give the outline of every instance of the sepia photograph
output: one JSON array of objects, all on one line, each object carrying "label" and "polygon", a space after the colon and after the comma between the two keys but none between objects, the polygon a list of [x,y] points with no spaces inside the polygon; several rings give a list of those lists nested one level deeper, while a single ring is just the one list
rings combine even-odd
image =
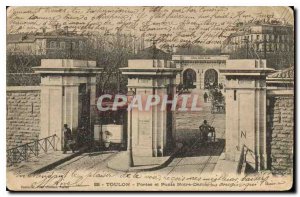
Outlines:
[{"label": "sepia photograph", "polygon": [[6,6],[6,186],[9,191],[203,191],[288,191],[294,188],[295,168],[295,24],[295,7],[280,6],[89,6]]}]

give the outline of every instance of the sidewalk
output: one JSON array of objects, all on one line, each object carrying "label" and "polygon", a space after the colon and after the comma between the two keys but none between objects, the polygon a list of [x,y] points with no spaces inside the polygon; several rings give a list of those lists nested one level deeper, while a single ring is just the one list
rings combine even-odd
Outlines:
[{"label": "sidewalk", "polygon": [[113,170],[120,171],[133,172],[144,171],[148,171],[157,170],[165,167],[173,160],[175,155],[181,150],[180,148],[176,148],[173,153],[169,156],[159,157],[133,156],[134,163],[134,167],[130,167],[129,163],[129,152],[127,151],[120,152],[107,162],[107,167]]},{"label": "sidewalk", "polygon": [[238,161],[225,160],[225,157],[224,152],[219,158],[217,162],[213,172],[216,173],[222,173],[226,172],[226,174],[237,174],[238,172],[238,165],[239,165]]},{"label": "sidewalk", "polygon": [[52,168],[81,154],[83,152],[77,152],[73,153],[69,151],[65,154],[64,155],[62,151],[52,151],[45,154],[41,155],[37,157],[30,158],[27,162],[22,162],[18,164],[16,164],[12,166],[7,167],[7,172],[9,173],[22,174],[28,175],[42,172]]}]

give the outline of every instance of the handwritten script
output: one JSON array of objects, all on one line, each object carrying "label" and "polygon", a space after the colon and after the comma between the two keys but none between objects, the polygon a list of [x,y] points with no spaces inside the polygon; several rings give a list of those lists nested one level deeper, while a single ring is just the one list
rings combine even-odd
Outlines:
[{"label": "handwritten script", "polygon": [[172,190],[211,190],[216,188],[221,189],[223,188],[229,190],[248,190],[261,189],[266,190],[270,189],[287,188],[291,183],[290,177],[275,177],[271,174],[266,172],[258,174],[246,175],[222,174],[207,174],[203,175],[191,174],[165,175],[161,173],[149,172],[114,172],[103,170],[95,169],[91,171],[70,170],[66,171],[51,171],[35,175],[24,175],[16,174],[14,180],[18,180],[22,189],[29,190],[33,189],[38,190],[48,189],[49,190],[53,189],[57,190],[70,189],[78,189],[82,190],[86,189],[93,190],[120,190],[124,189],[145,190],[153,190],[157,189]]},{"label": "handwritten script", "polygon": [[[63,27],[68,26],[69,31],[75,31],[80,34],[88,35],[95,34],[114,34],[117,32],[134,35],[138,38],[142,37],[147,41],[155,39],[160,45],[164,45],[181,46],[187,43],[212,46],[220,45],[225,38],[231,33],[236,31],[236,24],[242,22],[251,22],[257,20],[269,18],[279,18],[283,11],[289,8],[282,7],[274,9],[270,7],[261,7],[257,9],[254,7],[244,8],[246,7],[10,7],[7,11],[8,20],[7,27],[7,33],[11,34],[22,33],[29,33],[42,32],[41,28],[46,27],[48,31],[52,31],[56,26]],[[287,17],[293,13],[288,13]]]}]

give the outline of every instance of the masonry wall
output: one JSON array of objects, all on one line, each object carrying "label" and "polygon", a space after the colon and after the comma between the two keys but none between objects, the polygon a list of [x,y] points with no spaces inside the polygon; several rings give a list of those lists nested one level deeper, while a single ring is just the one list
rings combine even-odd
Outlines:
[{"label": "masonry wall", "polygon": [[7,87],[6,94],[6,125],[7,149],[26,143],[30,142],[39,138],[40,128],[40,107],[41,103],[40,98],[40,90],[39,86],[15,86],[11,87]]},{"label": "masonry wall", "polygon": [[275,95],[269,97],[269,103],[267,108],[268,112],[268,150],[269,158],[268,166],[274,174],[291,174],[293,170],[293,148],[294,138],[293,140],[294,132],[294,105],[293,96],[273,96]]}]

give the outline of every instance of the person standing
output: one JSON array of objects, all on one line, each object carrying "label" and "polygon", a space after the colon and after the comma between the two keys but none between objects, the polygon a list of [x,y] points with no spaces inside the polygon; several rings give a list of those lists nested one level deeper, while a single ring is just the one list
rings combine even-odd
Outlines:
[{"label": "person standing", "polygon": [[72,146],[71,147],[72,139],[72,133],[70,127],[69,129],[67,124],[64,124],[63,135],[64,133],[64,142],[63,153],[65,154],[68,150],[72,150],[73,153],[74,151],[74,150]]},{"label": "person standing", "polygon": [[204,102],[207,103],[208,95],[205,91],[204,96]]},{"label": "person standing", "polygon": [[201,137],[201,141],[202,139],[205,143],[208,139],[208,135],[211,130],[211,126],[207,123],[207,119],[206,121],[205,119],[202,125],[201,124],[199,128],[201,133],[200,132]]}]

